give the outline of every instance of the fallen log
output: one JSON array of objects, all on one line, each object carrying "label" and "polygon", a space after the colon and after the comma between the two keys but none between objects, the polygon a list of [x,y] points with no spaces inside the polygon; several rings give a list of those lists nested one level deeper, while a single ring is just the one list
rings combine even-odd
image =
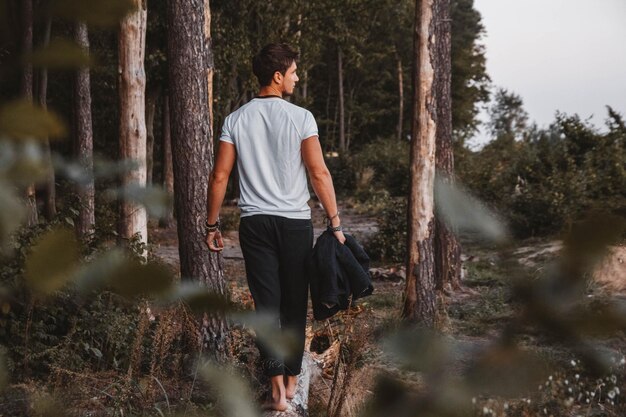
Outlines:
[{"label": "fallen log", "polygon": [[304,417],[308,416],[308,406],[309,390],[312,379],[319,373],[319,368],[309,352],[305,352],[302,366],[302,370],[299,376],[296,392],[292,400],[287,400],[288,404],[288,407],[286,411],[267,411],[263,413],[263,417]]}]

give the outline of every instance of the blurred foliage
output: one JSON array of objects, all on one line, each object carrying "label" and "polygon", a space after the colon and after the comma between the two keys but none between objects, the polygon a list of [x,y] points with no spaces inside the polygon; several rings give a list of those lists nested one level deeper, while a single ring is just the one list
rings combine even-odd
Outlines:
[{"label": "blurred foliage", "polygon": [[25,100],[19,100],[4,104],[0,109],[0,137],[22,140],[27,139],[61,138],[66,136],[66,129],[64,124],[57,115]]},{"label": "blurred foliage", "polygon": [[46,67],[52,70],[59,69],[72,69],[86,67],[92,64],[90,57],[81,47],[74,42],[59,38],[53,40],[46,46],[33,52],[32,55],[26,57],[26,60],[31,63],[34,67]]},{"label": "blurred foliage", "polygon": [[[608,132],[600,133],[579,118],[559,114],[555,123],[544,132],[526,124],[521,100],[509,91],[497,92],[490,125],[496,139],[476,153],[461,147],[457,155],[460,178],[480,201],[459,187],[437,187],[439,213],[460,230],[494,244],[500,276],[506,274],[516,314],[503,315],[499,338],[478,348],[424,329],[406,329],[388,338],[387,351],[403,372],[418,373],[425,384],[417,389],[391,373],[381,376],[365,416],[438,416],[493,415],[491,397],[517,397],[504,412],[532,415],[574,411],[580,405],[600,410],[618,406],[624,359],[608,355],[601,342],[626,328],[623,300],[589,303],[587,295],[588,276],[608,245],[615,244],[625,232],[623,216],[626,187],[626,130],[622,116],[609,109]],[[92,68],[95,149],[104,157],[95,159],[97,225],[91,237],[80,243],[63,227],[72,226],[79,207],[72,190],[88,178],[77,161],[71,161],[71,143],[54,143],[52,149],[61,191],[59,216],[51,221],[24,228],[19,188],[46,176],[41,138],[65,138],[72,105],[71,76],[60,72],[51,77],[49,104],[59,113],[48,112],[32,104],[14,100],[19,86],[16,68],[2,68],[0,90],[0,230],[0,345],[0,390],[10,382],[45,381],[67,387],[95,384],[91,373],[115,375],[110,386],[93,388],[105,397],[114,413],[137,412],[131,392],[162,414],[150,392],[169,393],[156,376],[189,378],[188,358],[199,351],[196,311],[228,317],[251,329],[278,351],[286,352],[294,344],[288,334],[273,334],[266,318],[239,312],[232,303],[198,285],[180,282],[166,266],[144,259],[145,246],[135,237],[122,248],[114,245],[115,202],[106,198],[129,198],[146,205],[156,217],[170,201],[158,188],[116,187],[115,180],[133,161],[117,162],[116,36],[113,30],[92,32],[92,47],[102,65]],[[302,51],[300,95],[295,102],[308,105],[317,115],[326,150],[336,149],[336,53],[339,46],[345,54],[347,124],[353,152],[329,161],[338,189],[355,193],[356,202],[381,215],[380,231],[368,245],[369,253],[384,260],[403,261],[406,250],[406,196],[408,188],[408,143],[378,138],[395,130],[396,58],[409,74],[412,2],[357,0],[344,3],[324,0],[317,2],[214,2],[217,121],[250,98],[256,86],[249,68],[249,56],[266,41],[290,41]],[[483,30],[471,0],[453,1],[454,128],[460,140],[476,128],[476,104],[487,99],[484,52],[479,43]],[[531,276],[513,258],[506,226],[490,209],[498,210],[518,237],[564,231],[564,249],[558,261]],[[216,390],[222,414],[239,416],[255,415],[245,385],[229,370],[198,361],[195,371]],[[50,3],[55,16],[86,21],[91,26],[114,26],[129,10],[129,1],[97,1],[57,0]],[[150,15],[147,58],[149,86],[165,82],[164,7],[161,1]],[[57,68],[74,68],[88,63],[72,44],[59,41],[29,57],[34,64]],[[564,346],[576,356],[573,369],[547,374],[547,369],[564,368],[518,343],[531,331],[545,344]],[[60,414],[60,403],[44,393],[33,400],[35,415]],[[10,65],[20,62],[18,40],[3,37],[0,51]],[[8,2],[0,2],[0,31],[17,33]],[[446,367],[459,355],[469,365],[453,376]],[[518,400],[539,385],[539,402]],[[54,26],[60,36],[67,35],[69,22]]]}]

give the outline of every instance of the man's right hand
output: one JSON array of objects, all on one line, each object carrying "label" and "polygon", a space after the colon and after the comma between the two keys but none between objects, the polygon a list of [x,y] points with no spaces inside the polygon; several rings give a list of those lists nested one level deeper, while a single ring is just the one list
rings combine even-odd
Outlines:
[{"label": "man's right hand", "polygon": [[224,245],[220,230],[218,228],[217,230],[211,231],[207,233],[206,242],[208,246],[210,251],[216,252],[220,252],[224,249]]}]

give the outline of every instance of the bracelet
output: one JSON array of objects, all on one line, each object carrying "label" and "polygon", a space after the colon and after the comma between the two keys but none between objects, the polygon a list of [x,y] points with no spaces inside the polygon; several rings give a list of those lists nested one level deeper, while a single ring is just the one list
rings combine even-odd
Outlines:
[{"label": "bracelet", "polygon": [[209,225],[208,220],[209,219],[205,220],[205,226],[207,229],[207,231],[211,232],[217,230],[219,230],[221,224],[219,218],[218,218],[214,224],[210,224]]},{"label": "bracelet", "polygon": [[340,225],[339,225],[335,227],[329,226],[328,225],[328,229],[333,232],[343,231],[343,227]]},{"label": "bracelet", "polygon": [[331,217],[325,216],[325,217],[327,221],[327,225],[330,227],[333,219],[339,216],[340,212],[341,211],[337,211],[337,213]]}]

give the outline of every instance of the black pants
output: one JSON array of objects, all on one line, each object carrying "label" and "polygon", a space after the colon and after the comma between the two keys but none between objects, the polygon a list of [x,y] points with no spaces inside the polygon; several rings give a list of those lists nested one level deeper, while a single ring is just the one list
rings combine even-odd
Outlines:
[{"label": "black pants", "polygon": [[304,347],[309,284],[306,268],[306,262],[311,253],[313,244],[313,227],[310,219],[293,219],[270,215],[254,215],[241,218],[239,230],[240,243],[244,258],[248,284],[257,312],[271,318],[272,331],[268,335],[279,332],[288,337],[280,339],[291,341],[285,346],[287,354],[283,357],[270,344],[264,343],[263,337],[257,336],[257,345],[259,349],[264,373],[269,376],[285,375],[296,375],[300,374]]}]

